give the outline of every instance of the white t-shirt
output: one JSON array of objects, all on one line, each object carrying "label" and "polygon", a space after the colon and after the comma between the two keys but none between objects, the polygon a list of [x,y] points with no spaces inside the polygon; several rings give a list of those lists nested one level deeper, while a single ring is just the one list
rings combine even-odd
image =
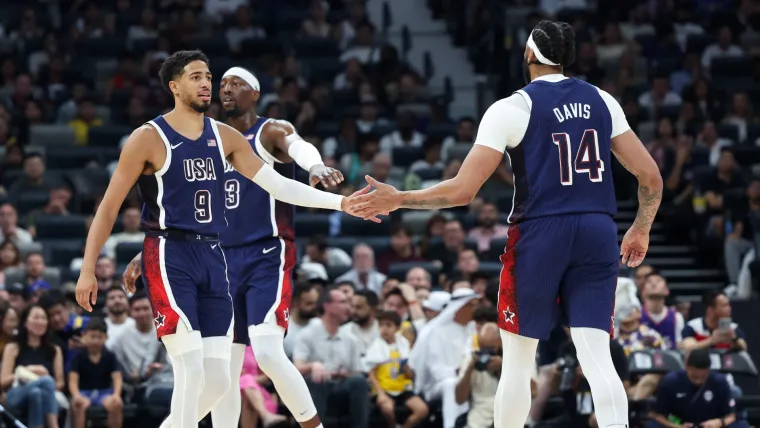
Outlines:
[{"label": "white t-shirt", "polygon": [[[489,147],[501,153],[507,149],[517,147],[523,139],[529,125],[532,106],[532,100],[524,90],[520,90],[510,96],[500,100],[491,105],[485,113],[480,123],[475,144]],[[612,120],[612,131],[609,138],[613,138],[631,129],[627,121],[622,108],[615,98],[604,90],[596,88],[609,109]],[[557,82],[568,78],[560,74],[552,74],[539,77],[535,80]]]}]

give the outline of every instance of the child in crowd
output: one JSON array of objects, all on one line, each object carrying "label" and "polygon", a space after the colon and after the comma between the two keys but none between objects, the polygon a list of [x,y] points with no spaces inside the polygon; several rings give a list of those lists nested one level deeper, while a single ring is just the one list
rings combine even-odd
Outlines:
[{"label": "child in crowd", "polygon": [[366,352],[363,362],[374,390],[377,404],[389,427],[393,428],[397,427],[396,418],[396,406],[406,406],[412,412],[403,423],[403,427],[410,428],[422,422],[428,414],[428,408],[423,399],[413,393],[413,382],[414,374],[408,365],[407,360],[410,350],[410,343],[399,332],[401,320],[398,314],[394,312],[385,311],[378,313],[377,318],[379,325],[380,337],[375,340]]}]

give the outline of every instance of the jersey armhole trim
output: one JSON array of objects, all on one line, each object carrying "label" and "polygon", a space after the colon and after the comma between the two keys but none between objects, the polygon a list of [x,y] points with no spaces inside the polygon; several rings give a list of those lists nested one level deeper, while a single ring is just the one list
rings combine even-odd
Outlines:
[{"label": "jersey armhole trim", "polygon": [[172,154],[171,144],[163,131],[158,124],[157,124],[152,120],[146,123],[150,125],[156,130],[165,147],[166,155],[165,161],[161,168],[154,173],[154,175],[163,176],[169,168],[171,164]]},{"label": "jersey armhole trim", "polygon": [[260,137],[263,131],[265,126],[274,119],[268,118],[261,126],[255,134],[254,143],[257,149],[258,155],[268,164],[273,165],[277,163],[283,163],[266,150],[261,142]]},{"label": "jersey armhole trim", "polygon": [[217,125],[217,120],[209,118],[210,123],[212,128],[212,132],[213,132],[217,141],[217,147],[219,151],[221,157],[222,165],[225,165],[226,159],[225,153],[224,151],[222,139]]},{"label": "jersey armhole trim", "polygon": [[517,93],[521,95],[525,101],[528,107],[530,113],[531,110],[532,112],[532,100],[528,94],[523,90],[518,90],[514,92]]}]

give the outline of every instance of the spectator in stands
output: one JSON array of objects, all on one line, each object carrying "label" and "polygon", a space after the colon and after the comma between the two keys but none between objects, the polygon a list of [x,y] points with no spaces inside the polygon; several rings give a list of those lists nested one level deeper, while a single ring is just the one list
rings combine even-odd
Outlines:
[{"label": "spectator in stands", "polygon": [[18,215],[17,211],[13,205],[9,203],[2,203],[0,206],[0,242],[8,240],[17,245],[31,243],[33,239],[30,233],[18,226]]},{"label": "spectator in stands", "polygon": [[327,13],[326,4],[320,1],[311,1],[311,8],[309,17],[304,20],[301,27],[301,34],[306,37],[313,38],[329,38],[333,36],[333,30],[331,25],[327,20]]},{"label": "spectator in stands", "polygon": [[746,183],[736,163],[733,153],[724,149],[719,155],[714,174],[704,183],[703,191],[707,207],[706,214],[711,216],[708,228],[708,233],[715,236],[722,236],[724,232],[724,212],[725,208],[724,194],[729,190],[743,187]]},{"label": "spectator in stands", "polygon": [[648,422],[645,428],[653,428],[679,426],[696,426],[710,428],[728,427],[733,428],[739,428],[750,427],[746,421],[738,421],[735,412],[735,402],[732,396],[729,383],[724,376],[710,370],[710,356],[707,350],[694,350],[687,355],[685,369],[667,374],[661,382],[657,392],[657,398],[653,414],[653,421]]},{"label": "spectator in stands", "polygon": [[346,152],[341,158],[339,163],[340,169],[343,173],[347,183],[364,182],[364,176],[370,172],[370,166],[379,149],[380,141],[377,135],[373,133],[361,135],[359,140],[356,152]]},{"label": "spectator in stands", "polygon": [[135,326],[135,320],[129,316],[129,306],[127,294],[123,287],[119,284],[113,284],[108,289],[106,293],[106,306],[107,316],[105,320],[108,336],[106,344],[107,349],[113,349],[114,344],[121,339],[122,334]]},{"label": "spectator in stands", "polygon": [[226,33],[226,37],[230,50],[235,53],[240,53],[243,40],[250,39],[262,39],[266,37],[266,32],[260,27],[254,25],[253,22],[251,8],[247,5],[243,5],[237,8],[235,15],[235,26],[229,28]]},{"label": "spectator in stands", "polygon": [[405,279],[406,283],[413,287],[418,294],[418,300],[423,300],[419,298],[419,294],[420,290],[424,290],[429,292],[432,285],[432,281],[431,274],[425,268],[417,266],[412,268],[407,271]]},{"label": "spectator in stands", "polygon": [[[430,136],[425,139],[422,146],[423,158],[412,163],[409,168],[409,173],[414,173],[423,171],[434,170],[442,171],[445,166],[441,159],[441,151],[442,143],[439,137]],[[425,188],[425,181],[423,181],[420,186]]]},{"label": "spectator in stands", "polygon": [[31,192],[48,192],[51,188],[51,184],[46,179],[45,174],[46,170],[44,157],[40,153],[33,152],[26,155],[24,159],[23,166],[24,174],[14,181],[12,185],[8,188],[8,200],[15,203],[21,195]]},{"label": "spectator in stands", "polygon": [[644,288],[642,291],[643,307],[641,323],[658,332],[664,340],[666,349],[675,349],[680,348],[682,338],[681,334],[685,324],[683,316],[672,308],[666,306],[665,302],[670,293],[665,278],[658,273],[652,273],[647,276]]},{"label": "spectator in stands", "polygon": [[615,339],[624,347],[627,356],[632,352],[644,349],[664,349],[665,345],[662,336],[656,331],[643,324],[641,320],[642,316],[640,303],[636,302],[616,302],[614,313],[615,329]]},{"label": "spectator in stands", "polygon": [[106,324],[101,318],[93,318],[84,330],[84,335],[82,339],[87,346],[73,357],[68,375],[68,385],[72,398],[72,418],[74,428],[85,428],[87,423],[86,412],[90,406],[102,406],[107,411],[108,417],[107,423],[109,428],[120,428],[123,422],[122,413],[123,403],[121,398],[123,379],[115,355],[104,346],[108,337]]},{"label": "spectator in stands", "polygon": [[731,304],[727,296],[722,291],[709,291],[703,297],[702,302],[705,309],[705,315],[688,321],[682,333],[683,339],[683,349],[689,351],[694,349],[709,348],[742,351],[747,350],[746,336],[741,328],[736,323],[731,321]]},{"label": "spectator in stands", "polygon": [[[334,162],[336,160],[340,160],[343,155],[355,151],[358,145],[358,139],[359,135],[358,128],[353,118],[349,117],[344,117],[340,122],[339,130],[337,135],[328,137],[324,140],[322,152],[325,159],[330,159]],[[339,78],[344,74],[339,74],[336,78],[335,85],[340,85]],[[345,80],[354,79],[350,75],[346,74]],[[335,90],[340,90],[345,88],[334,87]],[[347,64],[359,63],[355,60]]]},{"label": "spectator in stands", "polygon": [[[754,179],[750,183],[746,191],[747,201],[741,201],[741,206],[725,207],[728,211],[730,208],[730,218],[725,216],[727,233],[724,250],[726,270],[730,284],[738,284],[740,271],[744,257],[751,251],[754,250],[755,240],[755,231],[753,225],[753,217],[755,213],[760,212],[760,180]],[[729,229],[732,223],[733,228]]]},{"label": "spectator in stands", "polygon": [[477,216],[477,226],[469,231],[468,237],[476,240],[478,247],[478,252],[483,253],[490,250],[491,240],[496,239],[507,238],[508,225],[499,223],[499,211],[495,204],[488,202],[483,205]]},{"label": "spectator in stands", "polygon": [[107,239],[104,245],[104,253],[113,259],[116,259],[116,249],[119,244],[126,243],[142,243],[145,235],[140,228],[140,209],[136,207],[128,207],[123,211],[121,220],[122,220],[123,232],[113,234]]},{"label": "spectator in stands", "polygon": [[56,401],[55,393],[63,388],[64,384],[63,358],[61,349],[53,343],[45,310],[39,306],[32,306],[22,316],[18,334],[15,340],[5,346],[2,358],[2,368],[0,372],[0,384],[7,393],[6,406],[16,411],[27,415],[29,428],[58,428],[58,405]]},{"label": "spectator in stands", "polygon": [[458,377],[455,391],[456,403],[461,404],[468,403],[470,407],[467,417],[466,428],[490,428],[494,423],[493,414],[494,397],[496,393],[501,372],[502,356],[502,346],[498,326],[494,323],[486,323],[478,331],[477,339],[478,349],[470,353],[466,353],[458,371]]},{"label": "spectator in stands", "polygon": [[28,287],[21,283],[14,283],[12,284],[6,284],[6,290],[8,293],[8,300],[10,305],[20,314],[26,311],[26,310],[29,305],[29,291]]},{"label": "spectator in stands", "polygon": [[470,279],[480,270],[480,261],[477,254],[474,250],[465,248],[459,253],[456,270],[459,275],[458,280],[463,280],[468,282],[468,287],[471,288]]},{"label": "spectator in stands", "polygon": [[78,145],[88,145],[89,129],[93,127],[103,126],[103,121],[97,115],[94,100],[87,98],[85,98],[79,101],[77,115],[73,120],[68,123],[68,126],[74,129],[75,135],[75,140]]},{"label": "spectator in stands", "polygon": [[137,384],[163,367],[148,367],[147,372],[142,373],[150,363],[145,363],[158,360],[160,344],[156,339],[154,322],[152,309],[147,295],[142,291],[138,291],[129,300],[130,318],[135,321],[119,332],[119,341],[114,341],[110,348],[124,371],[124,380],[130,384]]},{"label": "spectator in stands", "polygon": [[384,273],[389,273],[389,267],[395,263],[399,263],[422,262],[424,260],[418,256],[417,251],[412,241],[412,234],[410,229],[402,224],[395,224],[391,230],[390,243],[389,248],[381,253],[377,259],[377,270]]},{"label": "spectator in stands", "polygon": [[414,127],[416,118],[413,112],[407,110],[403,110],[397,113],[396,130],[382,137],[380,141],[380,152],[391,154],[394,148],[409,147],[422,147],[426,136],[415,130]]},{"label": "spectator in stands", "polygon": [[67,368],[69,362],[77,350],[84,348],[84,345],[81,340],[83,330],[89,321],[89,317],[74,314],[70,312],[67,306],[67,299],[60,291],[52,290],[40,297],[39,305],[46,311],[49,322],[49,329],[57,340],[57,343],[63,351],[64,359]]},{"label": "spectator in stands", "polygon": [[127,43],[131,45],[134,49],[134,42],[149,39],[157,39],[159,35],[157,27],[157,18],[154,8],[147,7],[142,10],[140,16],[140,20],[139,24],[130,26],[127,33]]},{"label": "spectator in stands", "polygon": [[648,150],[656,162],[663,176],[668,176],[671,170],[675,154],[674,147],[675,143],[674,138],[674,130],[671,119],[667,117],[663,117],[658,121],[658,125],[655,140],[646,145]]},{"label": "spectator in stands", "polygon": [[366,426],[368,415],[368,382],[362,375],[359,348],[352,334],[339,328],[350,316],[349,302],[344,293],[331,286],[321,296],[323,312],[320,323],[310,323],[299,335],[293,353],[294,363],[301,373],[308,377],[307,383],[319,415],[327,415],[328,403],[340,399],[348,403],[350,426],[355,427]]},{"label": "spectator in stands", "polygon": [[738,137],[740,142],[745,142],[747,137],[747,127],[748,125],[757,123],[749,96],[744,92],[737,92],[733,94],[730,110],[728,114],[724,119],[723,123],[733,125],[737,127],[739,133]]},{"label": "spectator in stands", "polygon": [[[401,319],[396,312],[379,312],[378,319],[380,332],[378,337],[372,343],[363,359],[364,371],[367,373],[375,393],[375,401],[389,427],[395,427],[401,422],[403,426],[411,428],[421,423],[428,414],[429,410],[425,402],[418,396],[413,393],[413,382],[414,374],[407,363],[411,347],[409,343],[399,332]],[[405,421],[396,421],[396,407],[407,407],[412,412]]]},{"label": "spectator in stands", "polygon": [[248,3],[246,0],[204,0],[203,5],[203,10],[206,16],[210,18],[220,20],[223,18],[234,14],[238,8]]},{"label": "spectator in stands", "polygon": [[342,63],[351,59],[357,59],[363,64],[369,64],[378,62],[380,57],[380,50],[375,42],[375,27],[367,20],[363,20],[356,24],[355,31],[356,33],[350,47],[347,48],[340,57]]},{"label": "spectator in stands", "polygon": [[20,252],[17,246],[13,241],[5,240],[0,245],[0,285],[4,286],[6,285],[5,276],[5,270],[11,268],[17,268],[21,267]]},{"label": "spectator in stands", "polygon": [[636,285],[637,289],[639,293],[643,290],[647,278],[649,274],[655,272],[653,266],[648,264],[643,264],[635,269],[634,274],[634,281]]},{"label": "spectator in stands", "polygon": [[340,49],[345,49],[354,38],[358,27],[361,23],[367,19],[365,2],[360,0],[350,0],[345,2],[348,13],[347,18],[341,21],[336,28],[336,35],[339,40]]},{"label": "spectator in stands", "polygon": [[672,91],[669,84],[668,75],[664,73],[658,73],[653,79],[651,90],[644,93],[639,97],[638,102],[641,107],[646,109],[653,113],[658,109],[665,107],[681,106],[682,101],[681,96]]},{"label": "spectator in stands", "polygon": [[443,312],[432,321],[420,334],[410,355],[410,365],[415,374],[415,392],[422,394],[427,401],[442,399],[443,424],[444,428],[453,428],[456,420],[467,408],[457,403],[455,391],[458,379],[457,371],[461,364],[462,352],[467,349],[474,333],[473,314],[477,306],[478,297],[471,289],[463,289],[452,294],[452,299]]},{"label": "spectator in stands", "polygon": [[44,280],[44,276],[46,268],[46,264],[42,253],[34,251],[27,254],[25,261],[25,282],[28,286],[37,281]]},{"label": "spectator in stands", "polygon": [[722,26],[718,31],[718,35],[717,42],[706,47],[702,54],[701,63],[703,68],[709,71],[712,65],[714,59],[720,58],[737,57],[741,57],[745,55],[744,51],[738,46],[733,43],[734,38],[730,26]]},{"label": "spectator in stands", "polygon": [[257,426],[260,418],[263,427],[268,427],[285,421],[287,417],[277,414],[277,403],[272,395],[261,383],[270,381],[260,370],[250,345],[245,350],[243,366],[243,370],[240,379],[240,391],[243,397],[243,407],[241,413],[241,422],[242,426]]},{"label": "spectator in stands", "polygon": [[294,349],[302,330],[314,319],[318,316],[318,304],[319,292],[317,288],[308,283],[297,283],[294,289],[289,310],[289,320],[287,334],[284,340],[284,345],[285,351],[288,356],[292,356]]},{"label": "spectator in stands", "polygon": [[[112,286],[120,284],[115,277],[116,266],[114,261],[111,257],[103,255],[98,258],[95,268],[95,277],[98,283],[98,289],[104,297],[106,293]],[[101,299],[99,295],[99,300]]]},{"label": "spectator in stands", "polygon": [[718,134],[715,122],[708,120],[703,123],[702,128],[697,140],[697,145],[706,148],[709,152],[709,164],[716,167],[723,152],[724,147],[728,147],[732,145],[733,141],[720,137]]},{"label": "spectator in stands", "polygon": [[2,356],[5,346],[13,341],[17,334],[17,330],[19,325],[19,316],[17,311],[7,302],[0,302],[0,356]]},{"label": "spectator in stands", "polygon": [[454,136],[449,136],[444,139],[441,149],[441,160],[445,162],[449,159],[449,150],[456,144],[472,144],[475,138],[476,124],[474,118],[468,116],[458,119],[457,126]]},{"label": "spectator in stands", "polygon": [[469,249],[476,250],[476,245],[465,241],[466,236],[461,223],[457,220],[450,220],[445,223],[443,234],[443,242],[430,248],[426,258],[439,261],[442,265],[442,273],[448,274],[452,272],[458,261],[459,253],[465,249]]},{"label": "spectator in stands", "polygon": [[350,267],[352,263],[352,259],[343,249],[328,247],[327,242],[323,236],[318,235],[311,237],[305,248],[305,254],[302,259],[302,263],[319,263],[323,265],[327,268],[333,268]]},{"label": "spectator in stands", "polygon": [[[378,102],[374,95],[370,95],[361,97],[359,116],[356,121],[356,126],[361,133],[368,133],[377,127],[382,126],[386,126],[389,124],[388,120],[380,116],[380,110]],[[357,75],[353,72],[346,74],[354,79],[367,79],[362,75]],[[361,65],[355,60],[351,60],[348,64],[356,64],[357,67]],[[358,87],[358,82],[352,86]],[[347,65],[347,72],[349,72],[349,66]]]},{"label": "spectator in stands", "polygon": [[36,236],[36,219],[41,216],[68,216],[71,214],[68,207],[72,199],[72,190],[64,183],[59,183],[51,186],[49,193],[49,201],[42,209],[34,210],[27,215],[27,226],[31,235]]},{"label": "spectator in stands", "polygon": [[377,177],[382,177],[383,181],[384,182],[398,188],[403,186],[401,181],[390,174],[393,166],[393,163],[390,155],[386,153],[378,153],[372,160],[370,174],[374,178],[381,180]]},{"label": "spectator in stands", "polygon": [[368,290],[359,290],[350,298],[352,302],[353,311],[351,316],[352,320],[340,327],[353,335],[356,340],[361,355],[363,356],[372,343],[380,336],[378,322],[376,315],[378,309],[379,301],[378,295],[372,291]]},{"label": "spectator in stands", "polygon": [[382,288],[382,284],[385,280],[386,276],[376,270],[374,252],[372,248],[366,244],[360,243],[355,246],[353,250],[353,268],[336,279],[335,282],[349,281],[353,283],[357,289],[367,289],[379,294]]},{"label": "spectator in stands", "polygon": [[[144,380],[141,385],[145,387],[145,391],[144,402],[154,405],[160,406],[168,410],[170,407],[174,384],[173,369],[169,358],[164,347],[157,346],[152,350],[156,352],[146,358],[136,378]],[[158,343],[154,339],[153,343]]]},{"label": "spectator in stands", "polygon": [[575,76],[595,85],[600,85],[605,73],[603,69],[599,65],[599,63],[595,44],[590,40],[585,42],[581,42],[578,47],[576,60],[574,64],[569,68]]}]

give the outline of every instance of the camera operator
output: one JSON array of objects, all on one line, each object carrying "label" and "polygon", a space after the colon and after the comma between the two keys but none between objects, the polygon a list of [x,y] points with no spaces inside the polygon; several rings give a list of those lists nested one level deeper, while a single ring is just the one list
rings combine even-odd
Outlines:
[{"label": "camera operator", "polygon": [[[556,426],[564,428],[598,428],[596,420],[590,386],[583,374],[576,357],[576,349],[569,334],[568,341],[560,349],[558,353],[560,357],[556,363],[557,371],[559,375],[559,392],[565,402],[565,414]],[[610,345],[610,350],[614,366],[618,375],[623,382],[627,391],[629,387],[628,361],[623,348],[617,341],[611,340]]]},{"label": "camera operator", "polygon": [[488,428],[494,425],[494,398],[498,385],[502,362],[502,344],[497,324],[489,322],[484,324],[478,333],[477,340],[479,345],[477,350],[466,355],[459,370],[459,376],[455,391],[455,397],[457,404],[470,403],[470,409],[467,415],[466,428]]}]

